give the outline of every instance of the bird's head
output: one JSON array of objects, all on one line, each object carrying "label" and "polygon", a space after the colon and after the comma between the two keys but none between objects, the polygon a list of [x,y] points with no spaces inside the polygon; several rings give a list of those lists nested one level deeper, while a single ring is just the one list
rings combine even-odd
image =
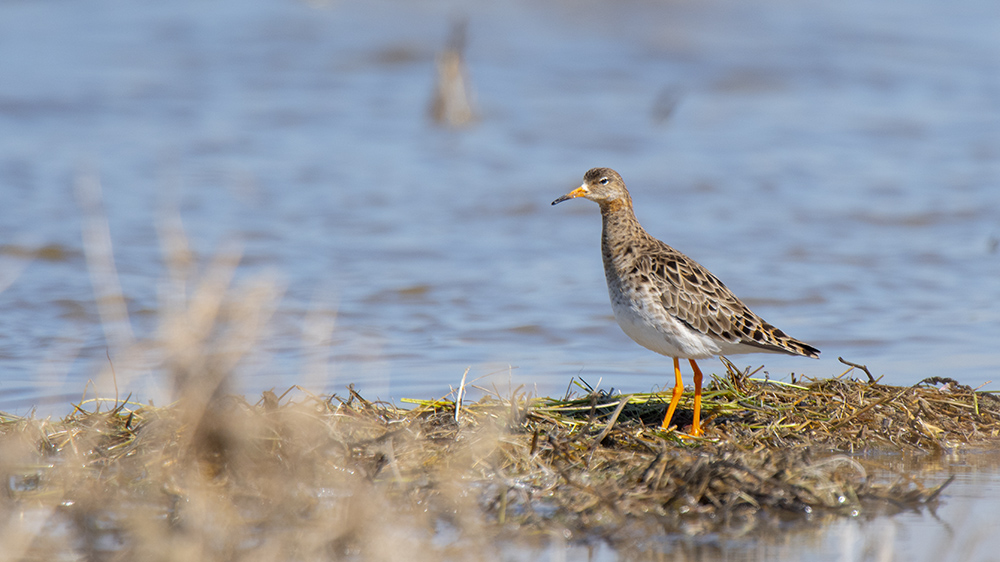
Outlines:
[{"label": "bird's head", "polygon": [[573,198],[583,197],[599,204],[603,207],[618,201],[628,203],[630,198],[624,183],[620,175],[610,168],[593,168],[585,174],[583,183],[575,189],[552,202],[552,206]]}]

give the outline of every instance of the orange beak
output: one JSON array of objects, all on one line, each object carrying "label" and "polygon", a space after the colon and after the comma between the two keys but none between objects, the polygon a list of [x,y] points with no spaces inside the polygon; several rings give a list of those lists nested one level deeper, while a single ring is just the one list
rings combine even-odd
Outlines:
[{"label": "orange beak", "polygon": [[581,185],[581,186],[577,188],[563,196],[553,201],[551,204],[554,205],[570,199],[587,196],[588,192],[585,187]]}]

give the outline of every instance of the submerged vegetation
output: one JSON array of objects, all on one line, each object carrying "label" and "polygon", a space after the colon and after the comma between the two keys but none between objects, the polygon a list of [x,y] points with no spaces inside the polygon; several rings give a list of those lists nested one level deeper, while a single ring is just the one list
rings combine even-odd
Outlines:
[{"label": "submerged vegetation", "polygon": [[198,411],[179,403],[166,407],[96,400],[81,404],[62,421],[3,417],[0,427],[0,462],[7,485],[2,536],[10,558],[63,558],[69,549],[97,559],[108,555],[166,560],[194,556],[200,559],[384,559],[405,555],[411,560],[493,558],[489,551],[469,549],[507,536],[604,540],[620,548],[676,533],[752,534],[795,523],[811,525],[841,516],[864,516],[934,506],[948,480],[893,469],[871,452],[913,452],[929,458],[956,448],[992,444],[1000,431],[1000,399],[944,379],[923,381],[911,387],[895,387],[843,377],[790,384],[753,378],[731,366],[726,376],[716,377],[705,394],[711,413],[704,438],[695,439],[657,426],[665,407],[660,395],[611,395],[589,390],[560,399],[488,395],[473,403],[452,400],[414,401],[411,409],[367,401],[351,388],[345,396],[318,396],[295,387],[280,397],[268,391],[255,404],[236,396],[220,396]]}]

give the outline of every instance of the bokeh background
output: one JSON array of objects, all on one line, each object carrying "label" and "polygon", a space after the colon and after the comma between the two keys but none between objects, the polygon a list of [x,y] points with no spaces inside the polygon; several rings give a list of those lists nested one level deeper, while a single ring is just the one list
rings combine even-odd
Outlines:
[{"label": "bokeh background", "polygon": [[[251,394],[300,384],[316,392],[340,391],[351,382],[368,398],[432,397],[447,394],[469,368],[469,380],[504,391],[519,385],[543,395],[562,394],[573,376],[602,387],[644,392],[670,384],[669,361],[632,343],[613,322],[600,263],[598,209],[585,200],[549,207],[593,166],[613,166],[625,177],[646,230],[703,263],[767,320],[824,351],[821,361],[761,354],[732,358],[786,381],[793,373],[825,378],[847,370],[836,357],[865,364],[888,384],[912,384],[928,376],[948,376],[975,387],[996,379],[1000,360],[1000,10],[995,2],[727,1],[306,2],[293,0],[168,2],[4,0],[0,7],[0,410],[63,412],[92,379],[108,394],[107,365],[117,361],[117,384],[139,401],[170,398],[155,356],[131,363],[117,354],[127,342],[156,340],[164,307],[165,231],[182,227],[198,267],[234,247],[242,248],[236,280],[268,277],[282,290],[266,333],[237,369],[236,390]],[[449,36],[458,21],[465,24],[464,70],[476,118],[464,123],[438,123],[429,112]],[[87,231],[113,259],[129,319],[102,318],[99,300],[113,278],[88,266]]]}]

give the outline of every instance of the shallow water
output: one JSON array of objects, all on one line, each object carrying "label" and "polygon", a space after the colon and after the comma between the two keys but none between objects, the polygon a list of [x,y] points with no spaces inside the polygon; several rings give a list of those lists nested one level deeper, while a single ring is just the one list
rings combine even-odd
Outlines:
[{"label": "shallow water", "polygon": [[[117,270],[137,339],[156,337],[165,268],[158,225],[177,208],[192,247],[204,262],[233,238],[243,241],[242,279],[269,272],[285,287],[268,334],[240,370],[239,389],[252,394],[300,383],[315,391],[338,391],[353,382],[366,397],[444,396],[463,376],[503,391],[522,384],[541,394],[561,394],[573,376],[607,387],[643,392],[666,383],[669,361],[631,343],[611,319],[598,250],[599,220],[596,206],[583,200],[549,207],[594,165],[620,170],[633,193],[638,217],[650,232],[705,264],[764,318],[824,351],[821,361],[768,355],[733,358],[786,380],[791,372],[824,378],[845,371],[837,356],[868,365],[886,383],[906,385],[935,374],[994,389],[1000,360],[1000,253],[1000,13],[993,2],[743,2],[515,3],[222,1],[157,4],[45,1],[0,3],[0,283],[0,410],[61,413],[116,351],[105,338],[85,257],[78,183],[92,174],[99,178]],[[480,113],[478,122],[461,130],[438,129],[427,118],[437,54],[454,19],[468,18],[467,64]],[[136,400],[165,400],[163,374],[155,368],[117,373]],[[926,517],[888,519],[896,534],[920,540]],[[995,473],[971,495],[998,497]],[[830,534],[865,532],[847,521]]]},{"label": "shallow water", "polygon": [[[825,377],[843,372],[838,356],[867,365],[888,384],[911,384],[927,376],[947,375],[977,387],[997,376],[1000,279],[1000,38],[993,3],[922,2],[919,6],[767,2],[585,4],[315,3],[272,0],[248,6],[234,2],[123,6],[115,3],[11,2],[0,4],[0,129],[2,277],[11,283],[0,296],[0,359],[3,369],[0,408],[19,410],[75,396],[109,355],[84,257],[81,207],[74,185],[89,173],[100,178],[117,269],[138,339],[155,335],[164,260],[157,224],[177,207],[193,248],[204,261],[233,237],[243,242],[242,276],[272,270],[286,289],[271,332],[239,382],[248,393],[302,382],[307,357],[329,359],[327,374],[309,380],[334,391],[353,381],[365,395],[392,398],[446,394],[464,373],[499,387],[526,384],[545,394],[560,393],[571,377],[641,392],[666,383],[669,361],[632,344],[611,319],[597,246],[600,224],[596,206],[583,200],[549,208],[591,166],[610,165],[623,173],[646,229],[707,265],[764,318],[824,350],[822,361],[771,355],[736,357],[783,379],[793,372]],[[477,123],[462,130],[441,130],[427,119],[436,52],[442,48],[452,19],[468,20],[470,78],[481,114]],[[330,339],[304,353],[303,323],[308,313],[336,324]]]}]

